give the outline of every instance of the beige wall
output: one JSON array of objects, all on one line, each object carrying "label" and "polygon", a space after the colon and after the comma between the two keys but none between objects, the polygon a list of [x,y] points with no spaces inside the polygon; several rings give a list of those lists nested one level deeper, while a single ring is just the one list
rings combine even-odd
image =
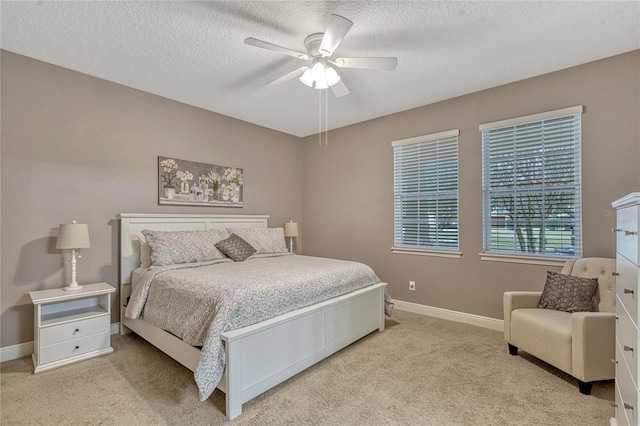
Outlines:
[{"label": "beige wall", "polygon": [[[586,256],[614,256],[610,201],[639,188],[640,51],[411,110],[330,132],[328,146],[317,146],[317,136],[302,139],[284,134],[37,61],[2,51],[1,184],[1,348],[33,339],[33,310],[28,291],[60,287],[68,275],[61,253],[54,246],[58,225],[74,219],[90,225],[92,245],[79,261],[79,282],[106,281],[117,285],[118,257],[117,213],[124,212],[271,214],[270,226],[278,226],[291,218],[302,224],[299,248],[304,237],[304,254],[352,259],[370,263],[396,299],[497,318],[502,318],[502,292],[509,289],[542,289],[546,267],[480,261],[477,254],[482,250],[481,223],[481,143],[478,124],[581,104],[587,108],[583,118],[584,251]],[[460,210],[462,259],[457,260],[393,254],[392,153],[391,140],[460,128]],[[157,155],[243,167],[245,171],[245,208],[235,209],[157,206]],[[417,291],[407,291],[407,280],[417,281]],[[118,321],[118,308],[114,302],[113,322]]]},{"label": "beige wall", "polygon": [[[507,290],[542,290],[546,270],[559,268],[480,261],[478,254],[482,251],[481,140],[478,126],[484,123],[577,105],[585,105],[582,124],[584,256],[615,257],[611,202],[627,193],[640,190],[638,118],[640,114],[640,50],[630,53],[384,117],[330,132],[328,146],[318,146],[317,136],[305,138],[303,152],[303,226],[301,232],[305,239],[305,254],[358,260],[370,264],[382,280],[388,282],[391,295],[395,299],[495,318],[502,318],[502,293]],[[460,228],[461,260],[393,254],[389,250],[393,243],[393,173],[391,141],[459,128]],[[416,292],[408,290],[408,280],[416,280]]]},{"label": "beige wall", "polygon": [[[270,226],[280,226],[290,219],[301,221],[301,148],[299,138],[206,111],[7,52],[2,50],[1,156],[2,189],[1,218],[1,348],[33,340],[33,311],[28,291],[61,287],[68,274],[63,272],[63,255],[54,247],[58,224],[74,220],[90,225],[91,249],[84,250],[78,264],[78,282],[106,281],[116,286],[118,273],[118,240],[116,215],[121,212],[254,214],[270,214]],[[243,167],[245,175],[244,205],[243,209],[167,206],[157,206],[157,155],[202,162]],[[119,310],[114,302],[112,322],[119,321]]]}]

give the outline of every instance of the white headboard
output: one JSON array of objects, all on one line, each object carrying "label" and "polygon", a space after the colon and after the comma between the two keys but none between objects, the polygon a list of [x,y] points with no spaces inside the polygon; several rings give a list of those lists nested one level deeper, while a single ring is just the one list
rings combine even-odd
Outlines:
[{"label": "white headboard", "polygon": [[119,277],[120,285],[131,283],[131,273],[140,266],[140,258],[138,237],[144,229],[168,231],[224,229],[230,227],[267,227],[269,215],[224,215],[202,214],[156,214],[122,213],[117,216],[120,220],[120,272]]}]

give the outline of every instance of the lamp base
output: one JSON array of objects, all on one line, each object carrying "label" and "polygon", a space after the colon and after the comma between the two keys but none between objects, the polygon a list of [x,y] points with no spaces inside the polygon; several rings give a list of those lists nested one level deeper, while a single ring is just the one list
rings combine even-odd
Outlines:
[{"label": "lamp base", "polygon": [[82,286],[78,285],[77,278],[77,267],[76,250],[72,248],[71,265],[71,279],[68,285],[62,289],[66,291],[76,291],[82,289]]}]

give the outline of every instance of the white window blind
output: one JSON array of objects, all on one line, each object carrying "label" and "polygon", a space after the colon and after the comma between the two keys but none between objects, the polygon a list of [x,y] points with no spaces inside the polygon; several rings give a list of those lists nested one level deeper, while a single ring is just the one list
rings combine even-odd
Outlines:
[{"label": "white window blind", "polygon": [[484,252],[553,256],[582,256],[581,197],[581,119],[582,107],[580,106],[481,126],[483,146],[483,212]]},{"label": "white window blind", "polygon": [[394,156],[394,246],[404,248],[457,250],[459,246],[458,221],[458,129],[436,134],[416,137],[392,143]]}]

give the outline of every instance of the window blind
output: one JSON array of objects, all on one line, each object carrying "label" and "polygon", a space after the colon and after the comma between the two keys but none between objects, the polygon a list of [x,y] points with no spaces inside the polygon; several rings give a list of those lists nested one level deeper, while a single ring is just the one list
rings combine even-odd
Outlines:
[{"label": "window blind", "polygon": [[417,137],[392,143],[394,156],[394,246],[406,248],[455,250],[459,248],[458,218],[458,129],[437,134]]},{"label": "window blind", "polygon": [[558,111],[558,115],[546,112],[543,119],[530,120],[533,116],[503,122],[497,127],[486,125],[481,126],[483,146],[483,209],[484,251],[490,252],[555,256],[582,256],[581,185],[581,106]]}]

